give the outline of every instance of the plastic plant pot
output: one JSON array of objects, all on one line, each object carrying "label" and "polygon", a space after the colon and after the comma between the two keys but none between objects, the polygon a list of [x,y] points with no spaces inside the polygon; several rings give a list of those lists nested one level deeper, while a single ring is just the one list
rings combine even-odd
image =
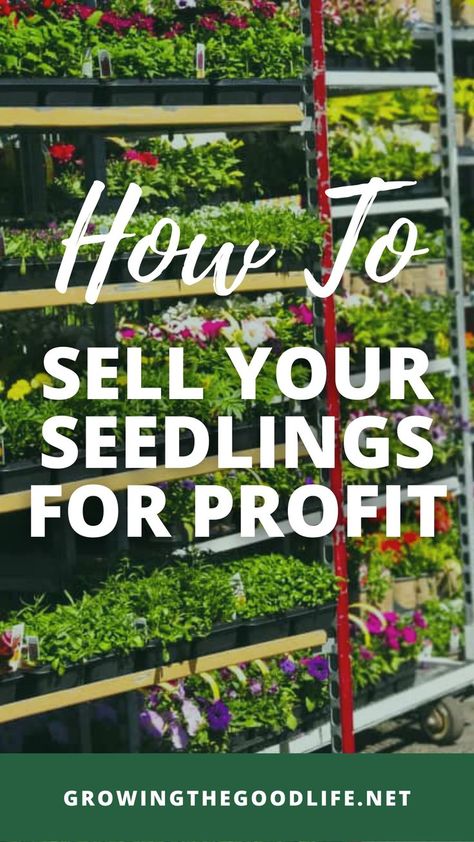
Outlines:
[{"label": "plastic plant pot", "polygon": [[117,675],[125,675],[130,674],[136,671],[135,664],[135,652],[131,653],[117,653]]},{"label": "plastic plant pot", "polygon": [[275,80],[273,79],[261,79],[258,83],[258,98],[260,104],[299,104],[302,100],[302,84],[300,79]]},{"label": "plastic plant pot", "polygon": [[39,88],[40,92],[41,101],[44,106],[91,106],[94,102],[94,93],[98,86],[98,80],[86,78],[53,78],[55,79],[37,80],[36,84],[40,84]]},{"label": "plastic plant pot", "polygon": [[215,103],[224,105],[229,104],[258,104],[258,84],[259,80],[251,79],[225,79],[214,82],[213,91]]},{"label": "plastic plant pot", "polygon": [[245,620],[242,626],[242,636],[244,639],[244,645],[251,645],[261,643],[275,639],[283,638],[289,635],[290,631],[290,617],[286,615],[269,615]]},{"label": "plastic plant pot", "polygon": [[[46,263],[33,259],[27,259],[25,273],[21,272],[21,261],[17,259],[4,260],[0,262],[0,289],[15,291],[45,288],[51,286],[51,278],[56,277],[60,264],[60,260],[52,260]],[[95,265],[93,261],[85,260],[77,260],[69,284],[71,286],[83,286],[88,284]],[[113,260],[106,275],[106,282],[120,282],[120,275],[122,271],[122,260],[118,258]]]},{"label": "plastic plant pot", "polygon": [[195,658],[223,651],[231,650],[237,647],[239,633],[241,626],[241,621],[236,621],[229,623],[223,623],[215,624],[209,635],[205,637],[195,639],[192,643],[192,658]]},{"label": "plastic plant pot", "polygon": [[299,607],[288,612],[288,616],[291,620],[290,629],[290,634],[293,635],[301,634],[316,630],[324,630],[328,632],[332,629],[335,621],[336,602],[325,605],[313,607],[309,606]]},{"label": "plastic plant pot", "polygon": [[43,467],[38,463],[29,460],[25,460],[0,467],[0,493],[3,494],[28,489],[33,485],[39,484],[44,485],[50,484],[51,478],[51,471]]},{"label": "plastic plant pot", "polygon": [[0,677],[0,705],[8,704],[14,702],[19,695],[19,685],[21,681],[23,681],[24,676],[22,672],[17,671],[1,674]]},{"label": "plastic plant pot", "polygon": [[55,692],[61,690],[70,689],[83,684],[85,675],[84,668],[84,664],[70,664],[66,668],[62,676],[48,665],[39,666],[34,668],[30,671],[24,673],[24,681],[21,686],[21,695],[26,698]]},{"label": "plastic plant pot", "polygon": [[135,669],[139,671],[144,670],[157,668],[163,665],[164,661],[163,656],[163,646],[161,640],[153,640],[146,644],[142,649],[138,649],[135,654]]},{"label": "plastic plant pot", "polygon": [[184,639],[171,643],[167,643],[166,646],[168,653],[168,659],[166,662],[167,665],[173,663],[178,663],[192,659],[192,641],[191,642]]},{"label": "plastic plant pot", "polygon": [[88,659],[84,665],[84,677],[85,683],[91,683],[115,677],[119,673],[117,672],[118,664],[118,656],[114,651],[106,654]]},{"label": "plastic plant pot", "polygon": [[2,78],[0,81],[0,107],[37,106],[39,102],[39,95],[37,90],[30,79],[18,78]]}]

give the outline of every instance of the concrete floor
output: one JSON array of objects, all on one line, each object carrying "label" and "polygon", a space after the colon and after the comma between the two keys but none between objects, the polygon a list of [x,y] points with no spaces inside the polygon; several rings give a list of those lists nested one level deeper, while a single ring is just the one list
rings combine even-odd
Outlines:
[{"label": "concrete floor", "polygon": [[437,746],[427,741],[418,724],[415,717],[406,718],[390,721],[370,730],[357,735],[357,751],[364,753],[456,753],[465,754],[474,753],[474,696],[467,699],[463,702],[466,724],[463,734],[457,742],[449,746]]}]

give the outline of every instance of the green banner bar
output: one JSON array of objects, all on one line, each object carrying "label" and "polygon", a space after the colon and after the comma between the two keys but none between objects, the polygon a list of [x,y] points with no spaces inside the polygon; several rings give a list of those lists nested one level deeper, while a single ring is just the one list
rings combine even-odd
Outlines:
[{"label": "green banner bar", "polygon": [[474,838],[473,801],[474,757],[467,755],[422,756],[246,755],[237,756],[147,755],[4,755],[0,758],[1,788],[1,842],[57,842],[62,839],[71,842],[148,842],[217,840],[221,842],[278,842],[301,840],[388,842],[439,842],[471,842]]}]

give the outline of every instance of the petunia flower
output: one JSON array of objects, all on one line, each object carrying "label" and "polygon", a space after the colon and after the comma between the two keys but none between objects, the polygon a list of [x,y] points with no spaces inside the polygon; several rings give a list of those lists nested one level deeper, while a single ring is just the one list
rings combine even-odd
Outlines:
[{"label": "petunia flower", "polygon": [[211,730],[219,732],[223,732],[227,730],[232,719],[232,715],[227,705],[219,699],[218,701],[211,703],[208,708],[206,714],[208,723]]},{"label": "petunia flower", "polygon": [[203,718],[199,709],[195,703],[188,699],[184,699],[182,703],[182,712],[185,720],[189,735],[194,736],[197,732],[203,720]]},{"label": "petunia flower", "polygon": [[141,727],[151,736],[162,739],[165,727],[165,722],[162,716],[155,711],[145,710],[140,713],[139,719]]},{"label": "petunia flower", "polygon": [[329,677],[329,665],[327,660],[324,656],[316,655],[315,657],[302,659],[301,663],[305,665],[309,675],[319,681],[326,681]]},{"label": "petunia flower", "polygon": [[314,318],[312,310],[304,303],[300,305],[291,305],[288,310],[295,316],[295,320],[299,323],[307,325],[312,325]]}]

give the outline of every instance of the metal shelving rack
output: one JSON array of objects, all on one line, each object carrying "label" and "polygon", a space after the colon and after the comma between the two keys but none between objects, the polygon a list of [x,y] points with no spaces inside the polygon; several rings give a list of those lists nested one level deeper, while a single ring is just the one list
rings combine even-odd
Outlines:
[{"label": "metal shelving rack", "polygon": [[[441,158],[442,196],[438,198],[380,202],[373,207],[374,213],[387,214],[434,211],[442,212],[446,239],[448,288],[454,299],[455,308],[451,331],[453,396],[460,418],[469,419],[469,394],[464,336],[465,330],[465,306],[460,239],[460,218],[458,184],[458,155],[455,142],[454,76],[453,69],[451,13],[449,0],[435,0],[435,23],[431,35],[435,40],[436,74],[398,73],[327,74],[328,86],[338,90],[383,90],[390,86],[411,87],[420,84],[428,85],[438,91],[441,131]],[[458,466],[458,476],[444,480],[450,492],[458,497],[466,615],[465,634],[465,662],[455,662],[449,659],[435,659],[419,666],[414,687],[354,711],[352,724],[351,700],[336,688],[331,694],[331,722],[317,722],[309,731],[264,749],[263,753],[297,753],[312,752],[332,743],[333,750],[352,751],[351,739],[341,740],[340,730],[335,723],[343,722],[355,732],[370,728],[388,719],[432,705],[444,697],[460,693],[474,686],[474,616],[473,595],[474,573],[474,507],[472,503],[472,445],[470,431],[463,424],[462,451]],[[327,144],[325,121],[316,121],[316,148],[319,166]],[[352,206],[340,206],[328,211],[332,219],[351,217]],[[307,145],[308,175],[312,177],[313,147]],[[320,14],[319,0],[311,0],[311,14]],[[323,169],[323,179],[328,180],[329,173],[327,164]],[[321,66],[314,62],[314,76],[318,75]],[[383,498],[378,498],[375,503],[383,506]],[[333,670],[332,681],[337,683],[337,675]],[[318,130],[324,136],[318,139]],[[324,109],[320,106],[319,117]]]}]

